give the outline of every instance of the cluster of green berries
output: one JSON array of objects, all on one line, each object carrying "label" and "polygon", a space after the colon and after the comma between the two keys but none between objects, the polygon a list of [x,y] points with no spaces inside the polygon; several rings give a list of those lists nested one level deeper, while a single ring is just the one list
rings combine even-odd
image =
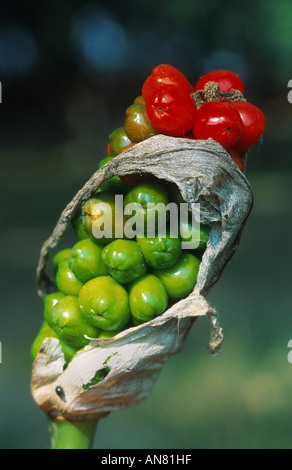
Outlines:
[{"label": "cluster of green berries", "polygon": [[[127,238],[123,229],[130,218],[121,213],[122,232],[121,238],[103,236],[99,239],[94,236],[94,225],[104,214],[93,211],[97,203],[104,202],[112,209],[111,216],[114,222],[117,218],[117,211],[124,209],[115,205],[116,194],[123,196],[124,206],[132,202],[137,203],[146,222],[152,215],[147,203],[151,202],[159,208],[158,202],[167,203],[180,201],[178,189],[170,183],[159,181],[139,183],[134,186],[128,186],[116,176],[106,182],[106,190],[101,186],[94,196],[86,201],[79,212],[72,220],[72,227],[78,240],[72,247],[63,249],[56,253],[52,260],[57,291],[47,295],[44,299],[43,323],[30,351],[34,360],[45,336],[59,339],[66,361],[70,362],[77,350],[81,349],[89,343],[89,338],[111,338],[126,328],[144,323],[163,313],[172,303],[187,296],[194,289],[200,264],[200,260],[209,237],[209,225],[193,226],[191,215],[188,222],[182,223],[177,237],[172,237],[167,224],[165,236],[156,235],[151,237],[141,233],[132,238]],[[196,248],[186,250],[182,248],[182,242],[192,239]]]}]

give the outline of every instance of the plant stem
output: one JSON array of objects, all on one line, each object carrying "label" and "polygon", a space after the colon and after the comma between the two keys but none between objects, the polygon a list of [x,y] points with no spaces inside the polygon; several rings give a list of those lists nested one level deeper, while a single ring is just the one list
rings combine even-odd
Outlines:
[{"label": "plant stem", "polygon": [[56,420],[50,420],[49,418],[48,422],[49,426],[49,430],[51,438],[51,449],[90,449],[92,446],[97,425],[98,421],[80,422],[76,421]]}]

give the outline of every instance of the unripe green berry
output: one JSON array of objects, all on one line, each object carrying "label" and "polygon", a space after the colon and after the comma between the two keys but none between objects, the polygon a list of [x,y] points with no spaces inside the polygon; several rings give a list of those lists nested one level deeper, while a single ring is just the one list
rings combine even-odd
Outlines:
[{"label": "unripe green berry", "polygon": [[130,314],[128,294],[124,287],[117,282],[110,276],[100,276],[89,281],[84,285],[79,294],[79,305],[83,317],[87,322],[96,327],[105,330],[116,330],[125,327],[130,319]]},{"label": "unripe green berry", "polygon": [[80,311],[77,296],[69,295],[60,300],[54,307],[52,315],[54,324],[53,328],[62,340],[67,341],[71,346],[80,349],[90,342],[85,336],[96,338],[99,334],[100,330],[94,327],[85,321]]},{"label": "unripe green berry", "polygon": [[102,258],[102,246],[98,245],[88,238],[88,239],[81,240],[74,245],[71,251],[70,256],[68,261],[69,267],[75,275],[80,282],[84,284],[91,279],[95,277],[108,274],[107,268]]},{"label": "unripe green berry", "polygon": [[104,248],[102,252],[102,258],[107,268],[110,275],[119,283],[126,284],[145,274],[147,270],[147,267],[141,250],[139,246],[135,241],[119,239],[120,240],[115,240],[106,246]]},{"label": "unripe green berry", "polygon": [[70,268],[69,265],[68,258],[59,263],[56,275],[56,283],[58,288],[63,294],[68,295],[78,295],[81,288],[83,284],[80,282]]},{"label": "unripe green berry", "polygon": [[129,287],[129,294],[130,308],[135,324],[139,324],[151,320],[165,311],[168,304],[168,296],[164,286],[160,279],[152,274],[147,274],[133,282]]}]

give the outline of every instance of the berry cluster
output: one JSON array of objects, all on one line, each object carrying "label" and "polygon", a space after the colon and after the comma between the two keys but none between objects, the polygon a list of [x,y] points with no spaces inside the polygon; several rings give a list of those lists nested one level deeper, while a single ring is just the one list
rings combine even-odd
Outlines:
[{"label": "berry cluster", "polygon": [[[181,197],[176,185],[155,179],[132,186],[126,185],[118,176],[114,176],[100,187],[95,194],[84,203],[80,211],[72,220],[72,227],[77,240],[73,246],[58,251],[54,256],[52,261],[56,290],[44,297],[43,323],[33,343],[31,350],[32,358],[36,357],[43,340],[47,337],[57,338],[61,345],[66,362],[70,362],[76,353],[90,342],[88,338],[110,338],[127,328],[144,323],[163,313],[172,303],[187,296],[193,289],[196,282],[202,254],[205,249],[209,236],[210,227],[206,225],[194,225],[190,212],[184,220],[179,214],[179,231],[174,236],[170,230],[170,217],[167,213],[165,234],[161,236],[158,231],[159,203],[165,206],[170,202],[176,203],[181,212]],[[132,203],[136,208],[136,220],[143,220],[143,231],[131,233],[131,216],[127,214],[125,208]],[[155,221],[153,236],[149,237],[147,231],[148,223],[151,219]],[[104,220],[107,213],[109,216],[111,232],[107,232]],[[123,205],[117,204],[117,196],[122,196]],[[187,249],[183,249],[183,242],[191,242]],[[96,227],[101,228],[101,233],[96,234]],[[102,160],[100,167],[106,162]]]},{"label": "berry cluster", "polygon": [[145,81],[142,87],[142,94],[135,99],[133,104],[127,108],[124,124],[109,135],[108,156],[114,156],[133,145],[159,133],[175,137],[184,137],[194,139],[204,139],[212,138],[224,147],[238,166],[244,171],[243,156],[248,150],[257,143],[265,130],[266,120],[264,113],[256,106],[246,101],[244,97],[244,84],[238,75],[230,71],[220,70],[208,73],[200,78],[193,88],[185,75],[172,66],[165,63],[154,68],[151,74]]},{"label": "berry cluster", "polygon": [[[210,226],[194,224],[190,212],[185,219],[181,217],[183,199],[176,185],[158,180],[150,175],[128,175],[121,177],[115,176],[104,182],[94,195],[85,202],[80,211],[72,220],[72,226],[78,240],[72,247],[64,249],[55,254],[52,265],[57,290],[44,298],[43,322],[31,348],[32,359],[36,356],[45,337],[53,337],[59,339],[67,364],[81,348],[89,343],[88,338],[110,338],[126,328],[144,323],[163,313],[172,303],[187,296],[193,289],[196,283],[201,257],[209,238]],[[203,139],[211,137],[225,147],[236,163],[243,169],[240,152],[247,150],[258,141],[265,128],[265,117],[259,109],[242,99],[244,88],[241,79],[231,72],[217,71],[206,75],[193,87],[182,73],[170,65],[160,65],[154,69],[143,85],[142,92],[127,109],[124,125],[110,133],[107,155],[99,164],[99,169],[111,159],[135,144],[160,133],[176,137]],[[147,230],[150,219],[156,225],[160,207],[165,207],[171,202],[176,203],[180,231],[176,235],[170,232],[170,222],[166,219],[164,236],[158,233],[156,226],[151,237],[145,230],[133,235],[128,231],[130,220],[126,208],[135,205],[137,220],[143,221],[143,227]],[[107,214],[110,221],[111,233],[106,233],[104,218]],[[117,203],[117,196],[122,196],[122,206]],[[186,249],[184,243],[190,241],[194,244]]]}]

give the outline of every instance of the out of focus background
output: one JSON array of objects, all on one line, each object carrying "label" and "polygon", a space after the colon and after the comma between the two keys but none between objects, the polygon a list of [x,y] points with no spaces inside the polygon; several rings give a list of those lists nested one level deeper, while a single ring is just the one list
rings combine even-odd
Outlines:
[{"label": "out of focus background", "polygon": [[184,349],[165,365],[149,399],[141,405],[109,415],[99,423],[94,446],[101,449],[169,449],[292,448],[292,364],[288,360],[288,343],[292,336],[291,279],[291,182],[292,104],[288,100],[288,83],[292,76],[292,3],[288,0],[228,1],[168,0],[81,1],[77,0],[25,1],[10,0],[0,7],[0,79],[1,83],[0,124],[1,290],[0,337],[3,361],[0,365],[0,449],[44,449],[50,446],[45,416],[30,396],[30,346],[42,322],[42,303],[36,292],[35,272],[41,246],[51,232],[62,210],[96,169],[100,160],[105,156],[109,133],[123,124],[126,109],[140,93],[143,82],[158,63],[169,63],[181,70],[193,84],[202,74],[215,69],[227,69],[238,73],[245,82],[247,99],[261,108],[266,115],[268,124],[263,140],[251,150],[246,174],[254,190],[255,205],[247,224],[238,251],[207,299],[218,311],[224,337],[221,353],[213,358],[208,352],[209,326],[206,319],[198,320],[189,334]]}]

